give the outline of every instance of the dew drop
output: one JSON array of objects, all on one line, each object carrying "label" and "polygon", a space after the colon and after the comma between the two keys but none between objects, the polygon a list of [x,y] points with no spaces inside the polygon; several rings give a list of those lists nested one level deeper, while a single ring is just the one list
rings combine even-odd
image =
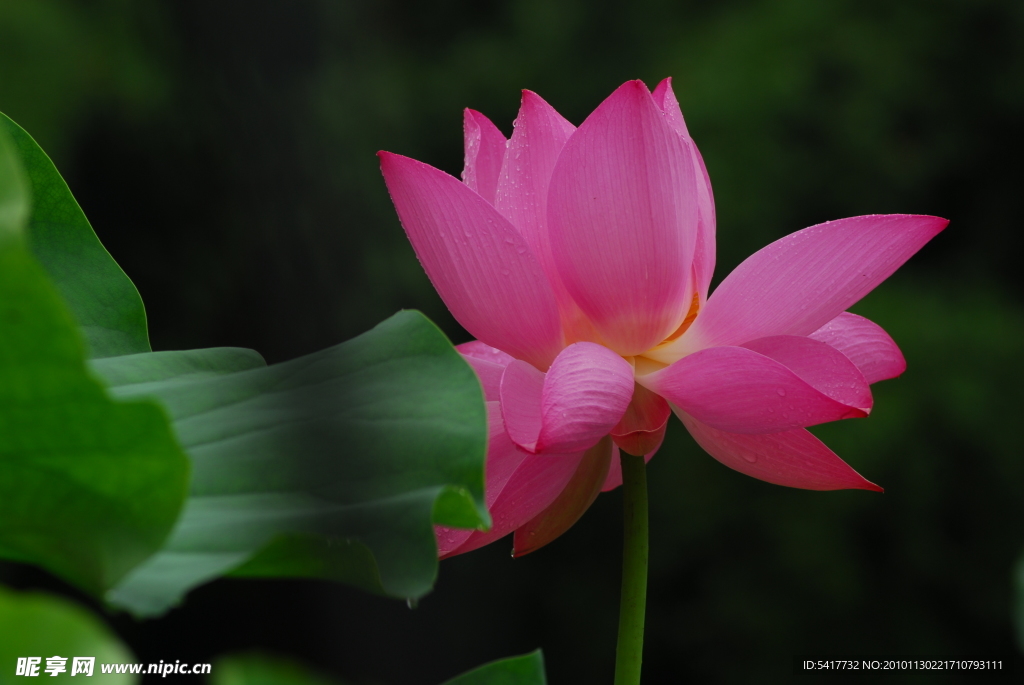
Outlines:
[{"label": "dew drop", "polygon": [[786,391],[782,388],[777,388],[777,394],[781,397],[785,397],[786,395]]},{"label": "dew drop", "polygon": [[515,241],[513,237],[511,236],[506,236],[504,241],[508,244],[513,244]]},{"label": "dew drop", "polygon": [[752,464],[757,462],[758,456],[756,453],[748,450],[740,450],[740,454],[742,458],[746,461]]}]

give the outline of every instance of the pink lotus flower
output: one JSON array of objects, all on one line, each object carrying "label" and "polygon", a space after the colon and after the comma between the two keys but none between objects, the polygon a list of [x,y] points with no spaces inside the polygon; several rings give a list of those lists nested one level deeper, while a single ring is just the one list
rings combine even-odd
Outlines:
[{"label": "pink lotus flower", "polygon": [[854,488],[878,490],[804,428],[818,423],[868,415],[873,404],[869,384],[901,374],[906,364],[893,340],[876,323],[844,311],[884,280],[949,222],[931,216],[885,215],[855,217],[813,226],[779,239],[748,258],[707,297],[715,259],[715,213],[709,178],[667,78],[651,93],[640,80],[623,84],[576,129],[536,94],[525,90],[513,135],[508,141],[483,114],[466,109],[463,181],[413,159],[381,151],[382,171],[400,219],[428,276],[457,320],[477,339],[458,348],[480,377],[491,419],[485,490],[494,525],[488,532],[437,528],[441,557],[472,551],[515,530],[514,553],[521,556],[547,543],[572,526],[600,493],[622,484],[618,450],[651,458],[660,445],[672,410],[706,452],[732,469],[772,483],[815,490]]}]

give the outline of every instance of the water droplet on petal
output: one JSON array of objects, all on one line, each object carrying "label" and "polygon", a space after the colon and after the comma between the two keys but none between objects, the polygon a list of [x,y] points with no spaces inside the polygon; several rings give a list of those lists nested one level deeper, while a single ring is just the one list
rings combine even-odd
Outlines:
[{"label": "water droplet on petal", "polygon": [[777,388],[777,394],[782,397],[786,396],[786,391],[782,388]]},{"label": "water droplet on petal", "polygon": [[757,462],[758,456],[756,453],[748,450],[740,450],[740,456],[746,461],[752,464]]}]

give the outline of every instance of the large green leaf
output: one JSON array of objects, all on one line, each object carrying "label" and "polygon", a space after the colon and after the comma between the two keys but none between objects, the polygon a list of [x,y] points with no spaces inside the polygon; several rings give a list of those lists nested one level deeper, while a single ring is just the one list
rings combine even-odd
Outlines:
[{"label": "large green leaf", "polygon": [[[138,682],[138,677],[130,674],[102,674],[102,664],[130,664],[135,661],[130,652],[97,618],[81,607],[57,597],[40,593],[17,593],[0,587],[0,682],[20,682],[21,678],[15,676],[19,658],[38,657],[36,675],[48,679],[52,678],[90,677],[86,682],[113,685],[127,685]],[[75,657],[90,657],[94,659],[91,678],[86,671],[72,675]],[[56,656],[63,657],[65,671],[53,676],[45,671],[48,665],[47,658]]]},{"label": "large green leaf", "polygon": [[447,681],[442,685],[546,685],[546,679],[542,652],[539,649],[531,653],[516,657],[510,657],[492,662]]},{"label": "large green leaf", "polygon": [[0,126],[0,556],[37,564],[92,592],[101,593],[159,547],[174,524],[187,491],[188,461],[176,443],[162,409],[151,402],[114,402],[85,369],[84,348],[72,316],[46,274],[25,244],[23,223],[29,211],[28,191],[10,140]]},{"label": "large green leaf", "polygon": [[[51,162],[25,132],[4,117],[0,135],[9,129],[16,142],[0,165],[0,233],[28,235],[28,242],[61,290],[92,345],[91,369],[123,403],[112,402],[84,370],[83,347],[61,298],[19,237],[0,257],[0,313],[21,328],[0,331],[1,429],[8,420],[19,429],[0,433],[0,555],[42,565],[94,592],[105,591],[156,548],[174,524],[168,543],[107,593],[109,600],[143,615],[164,611],[197,584],[226,573],[242,576],[311,576],[344,581],[377,593],[416,598],[428,592],[438,572],[432,523],[475,528],[490,524],[482,499],[487,417],[477,378],[436,327],[416,312],[402,312],[361,337],[319,353],[268,368],[256,352],[231,348],[151,353],[145,340],[145,317],[135,289],[99,243]],[[173,419],[173,430],[194,466],[190,497],[175,525],[186,485],[187,465],[165,416],[148,399],[156,399]],[[28,184],[18,171],[18,156],[31,170]],[[27,199],[32,190],[40,196],[33,206]]]},{"label": "large green leaf", "polygon": [[30,185],[34,200],[26,232],[29,246],[49,274],[80,325],[91,357],[103,357],[144,352],[150,349],[143,303],[135,287],[100,242],[68,187],[49,158],[28,133],[0,112],[0,131],[5,131],[13,141]]},{"label": "large green leaf", "polygon": [[[170,413],[177,436],[193,461],[193,482],[184,513],[165,548],[132,572],[107,598],[139,614],[155,614],[168,608],[193,586],[230,571],[247,576],[312,576],[346,581],[368,590],[400,597],[418,598],[430,590],[437,573],[437,554],[432,523],[475,528],[490,524],[483,500],[483,466],[486,450],[486,415],[481,390],[473,372],[437,328],[418,312],[404,311],[347,343],[267,368],[250,352],[230,349],[164,352],[94,360],[91,368],[109,383],[116,398],[157,398]],[[246,370],[217,374],[231,364]]]}]

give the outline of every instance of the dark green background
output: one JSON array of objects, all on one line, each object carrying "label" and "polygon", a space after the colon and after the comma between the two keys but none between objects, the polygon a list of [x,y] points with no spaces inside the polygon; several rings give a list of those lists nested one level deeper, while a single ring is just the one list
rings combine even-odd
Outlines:
[{"label": "dark green background", "polygon": [[[1024,380],[1024,279],[1021,274],[1024,135],[1024,4],[1013,0],[768,0],[589,2],[582,0],[329,2],[325,0],[9,0],[0,4],[0,107],[49,150],[100,236],[147,301],[154,350],[230,345],[256,348],[272,363],[317,350],[364,331],[399,308],[419,307],[459,342],[465,339],[421,272],[390,205],[374,154],[379,148],[413,156],[457,174],[461,167],[461,107],[480,109],[508,135],[522,88],[533,88],[576,124],[622,81],[640,77],[650,85],[670,75],[713,182],[718,214],[719,278],[761,245],[809,224],[856,214],[894,212],[939,214],[952,220],[949,228],[856,309],[889,329],[909,360],[904,377],[877,385],[873,417],[815,429],[836,451],[887,493],[813,493],[779,488],[735,474],[702,453],[676,421],[652,467],[652,552],[645,682],[788,682],[795,654],[997,655],[1021,665],[1011,621],[1013,563],[1024,547],[1024,459],[1018,438]],[[442,563],[438,589],[414,610],[337,585],[309,582],[221,581],[198,591],[163,620],[139,623],[118,615],[111,622],[142,660],[208,661],[228,650],[257,647],[293,656],[355,683],[434,684],[488,660],[543,647],[552,684],[611,681],[620,541],[619,496],[603,495],[575,529],[537,554],[512,561],[506,542]],[[61,587],[35,570],[6,564],[1,577],[16,586]],[[920,682],[958,682],[932,675]]]}]

